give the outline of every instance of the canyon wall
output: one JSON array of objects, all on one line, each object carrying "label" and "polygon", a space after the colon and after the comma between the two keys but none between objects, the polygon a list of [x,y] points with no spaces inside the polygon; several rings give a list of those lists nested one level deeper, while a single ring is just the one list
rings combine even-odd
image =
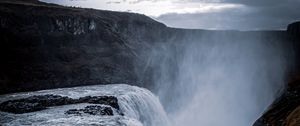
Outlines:
[{"label": "canyon wall", "polygon": [[137,14],[94,10],[90,9],[72,8],[38,2],[10,1],[0,1],[0,34],[1,38],[0,49],[0,54],[2,59],[0,65],[0,82],[1,88],[0,93],[5,93],[63,87],[93,84],[126,83],[141,85],[141,79],[137,78],[139,68],[133,63],[142,64],[139,59],[140,55],[138,51],[144,48],[148,48],[151,43],[162,40],[164,35],[164,29],[168,29],[165,25],[161,24],[146,16]]},{"label": "canyon wall", "polygon": [[[65,7],[53,4],[42,3],[34,0],[26,1],[13,0],[13,1],[4,0],[0,2],[0,34],[1,38],[0,49],[0,53],[2,60],[0,63],[0,76],[1,94],[6,93],[64,87],[95,84],[124,83],[141,86],[151,89],[160,88],[154,85],[159,77],[170,80],[169,86],[172,86],[171,82],[176,80],[178,70],[177,66],[179,61],[182,57],[181,53],[186,45],[190,45],[191,41],[203,40],[215,42],[221,39],[227,39],[228,41],[239,42],[241,39],[249,42],[258,40],[267,42],[264,44],[275,45],[291,52],[284,56],[289,64],[288,73],[291,74],[297,73],[298,68],[299,50],[299,23],[294,23],[288,26],[288,31],[217,31],[185,29],[170,28],[144,15],[122,12],[117,12],[69,7]],[[161,71],[169,71],[168,75]]]},{"label": "canyon wall", "polygon": [[[171,28],[144,15],[132,13],[97,10],[71,7],[67,7],[39,2],[35,0],[26,1],[18,0],[1,0],[0,5],[0,55],[1,59],[0,66],[0,94],[55,88],[100,84],[125,83],[145,87],[159,95],[168,112],[171,112],[189,101],[197,90],[191,90],[196,87],[186,86],[194,83],[194,77],[187,73],[201,74],[202,67],[196,68],[189,67],[189,61],[218,61],[232,62],[226,60],[220,51],[224,51],[224,55],[237,56],[230,58],[236,60],[233,65],[237,65],[243,61],[241,65],[253,67],[251,59],[247,59],[244,54],[255,54],[255,56],[250,55],[249,58],[253,58],[264,65],[260,66],[254,65],[254,68],[262,68],[258,72],[274,73],[280,71],[280,74],[262,74],[261,79],[274,80],[274,84],[265,86],[272,89],[266,89],[260,86],[254,87],[255,91],[263,94],[267,90],[277,95],[278,99],[255,125],[280,124],[284,122],[274,122],[273,118],[269,118],[270,113],[280,110],[280,105],[294,103],[285,110],[278,113],[280,117],[286,118],[299,104],[297,94],[298,86],[285,85],[299,75],[300,67],[300,21],[288,25],[287,30],[269,31],[217,31],[194,29],[183,29]],[[215,52],[221,55],[212,54],[211,59],[201,59],[201,55],[205,56]],[[276,80],[279,76],[284,81],[278,84]],[[205,65],[212,67],[221,66],[217,64],[210,65],[209,62]],[[247,44],[256,50],[247,49]],[[254,41],[262,46],[255,47]],[[245,51],[240,56],[238,51]],[[281,59],[279,64],[273,64]],[[289,101],[289,97],[296,98]],[[257,54],[264,54],[261,56],[256,56]],[[191,57],[185,54],[192,54]],[[257,99],[264,100],[262,97]],[[274,63],[269,62],[274,60]]]}]

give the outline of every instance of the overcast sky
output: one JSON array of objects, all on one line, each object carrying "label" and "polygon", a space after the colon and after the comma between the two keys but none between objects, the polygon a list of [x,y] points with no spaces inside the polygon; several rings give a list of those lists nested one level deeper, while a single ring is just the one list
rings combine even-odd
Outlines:
[{"label": "overcast sky", "polygon": [[236,30],[261,30],[282,29],[286,29],[287,24],[300,19],[300,0],[40,0],[42,1],[71,6],[76,6],[88,8],[92,8],[105,10],[122,11],[132,12],[144,14],[153,18],[171,27],[202,29]]}]

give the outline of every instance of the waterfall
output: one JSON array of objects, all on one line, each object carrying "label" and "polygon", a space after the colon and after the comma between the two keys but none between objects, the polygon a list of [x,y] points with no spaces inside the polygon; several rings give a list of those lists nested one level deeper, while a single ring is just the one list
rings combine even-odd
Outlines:
[{"label": "waterfall", "polygon": [[124,113],[126,113],[127,116],[138,119],[139,120],[145,125],[143,126],[168,126],[169,124],[168,119],[161,104],[160,103],[158,98],[153,95],[150,91],[140,88],[135,87],[135,91],[130,92],[125,95],[120,95],[119,98],[118,96],[119,100],[120,107]]},{"label": "waterfall", "polygon": [[219,32],[209,34],[191,33],[185,38],[180,38],[179,42],[177,41],[156,46],[149,54],[149,61],[153,61],[151,65],[158,68],[156,79],[156,91],[164,106],[169,106],[166,109],[174,126],[181,126],[185,125],[192,126],[249,126],[253,124],[273,101],[283,87],[286,73],[289,54],[289,49],[287,44],[283,43],[272,36],[261,33],[245,32]]},{"label": "waterfall", "polygon": [[27,124],[38,125],[57,125],[61,124],[66,125],[92,125],[94,124],[99,125],[116,126],[114,125],[137,126],[168,126],[169,122],[168,118],[158,98],[147,89],[141,88],[135,86],[131,86],[124,84],[115,84],[111,85],[105,85],[89,86],[69,88],[64,88],[49,90],[45,90],[33,92],[19,93],[4,95],[0,96],[0,102],[8,100],[18,99],[28,97],[34,95],[41,95],[52,94],[56,95],[67,96],[71,98],[78,98],[86,96],[114,96],[118,98],[118,103],[120,107],[120,111],[124,114],[124,116],[116,114],[117,112],[114,111],[115,116],[84,116],[80,117],[76,116],[66,116],[63,112],[69,109],[81,108],[89,104],[78,104],[68,105],[62,106],[52,107],[46,110],[22,114],[13,114],[2,112],[0,112],[0,123],[6,125],[23,125]]}]

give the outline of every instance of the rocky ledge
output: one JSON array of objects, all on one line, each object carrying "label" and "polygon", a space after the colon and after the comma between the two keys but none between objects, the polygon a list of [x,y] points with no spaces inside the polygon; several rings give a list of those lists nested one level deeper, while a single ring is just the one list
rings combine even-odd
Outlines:
[{"label": "rocky ledge", "polygon": [[[0,111],[8,112],[16,114],[19,114],[33,112],[43,110],[53,106],[57,106],[73,104],[86,103],[104,105],[109,106],[111,107],[95,106],[88,106],[85,108],[81,110],[76,110],[76,113],[81,113],[81,111],[84,113],[96,114],[100,113],[100,115],[109,115],[113,114],[112,112],[112,108],[119,110],[118,100],[116,97],[112,96],[90,96],[82,97],[77,99],[73,99],[68,97],[50,94],[50,95],[37,95],[26,98],[19,99],[6,101],[1,103],[0,106]],[[75,110],[70,110],[65,113],[69,113],[75,112]]]},{"label": "rocky ledge", "polygon": [[111,107],[107,106],[103,106],[93,105],[91,106],[87,106],[83,109],[71,109],[65,112],[65,114],[71,114],[80,115],[84,114],[97,115],[106,115],[111,116],[113,115],[113,111]]},{"label": "rocky ledge", "polygon": [[269,110],[264,113],[262,117],[261,117],[255,122],[254,126],[299,126],[300,122],[300,76],[293,79],[289,82],[288,87],[284,93],[270,106]]}]

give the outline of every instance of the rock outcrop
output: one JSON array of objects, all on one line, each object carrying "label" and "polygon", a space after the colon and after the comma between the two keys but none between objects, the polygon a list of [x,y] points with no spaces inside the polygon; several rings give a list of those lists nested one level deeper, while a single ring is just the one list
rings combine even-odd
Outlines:
[{"label": "rock outcrop", "polygon": [[285,125],[286,126],[295,126],[300,125],[300,106],[298,107],[292,112],[290,113],[292,114],[288,114],[290,115],[286,118]]},{"label": "rock outcrop", "polygon": [[290,78],[286,80],[289,80],[285,90],[283,92],[273,103],[259,119],[255,122],[253,126],[296,126],[300,124],[300,123],[298,123],[300,120],[299,116],[300,98],[300,78],[299,74],[300,70],[300,48],[299,50],[300,44],[300,22],[296,22],[289,25],[288,24],[287,33],[289,38],[289,42],[293,43],[292,44],[293,51],[295,55],[294,56],[295,61],[294,62],[294,67],[290,70],[291,74],[286,78]]},{"label": "rock outcrop", "polygon": [[[299,125],[300,124],[295,122],[300,122],[300,113],[299,109],[300,105],[300,79],[299,77],[294,79],[288,84],[288,87],[286,91],[278,98],[277,99],[262,116],[262,117],[257,120],[254,125],[255,126],[295,126]],[[293,125],[293,124],[297,124],[297,125]]]},{"label": "rock outcrop", "polygon": [[[112,96],[90,96],[82,97],[78,99],[74,99],[57,95],[41,95],[39,96],[32,96],[27,98],[12,100],[6,101],[0,104],[0,111],[8,112],[18,114],[32,112],[43,110],[49,108],[47,107],[66,105],[72,104],[87,103],[105,105],[110,106],[116,109],[117,110],[119,110],[118,100],[116,97]],[[96,114],[98,113],[102,113],[110,115],[110,110],[109,110],[105,107],[95,107],[91,106],[84,109],[87,113],[91,113],[95,112]],[[72,109],[69,113],[74,112]],[[77,112],[81,111],[82,110],[78,110]]]},{"label": "rock outcrop", "polygon": [[96,106],[87,106],[83,109],[71,109],[65,112],[65,114],[71,114],[80,115],[84,114],[97,115],[105,115],[112,116],[114,114],[112,109],[111,108],[111,107],[102,106],[98,106],[94,105]]}]

